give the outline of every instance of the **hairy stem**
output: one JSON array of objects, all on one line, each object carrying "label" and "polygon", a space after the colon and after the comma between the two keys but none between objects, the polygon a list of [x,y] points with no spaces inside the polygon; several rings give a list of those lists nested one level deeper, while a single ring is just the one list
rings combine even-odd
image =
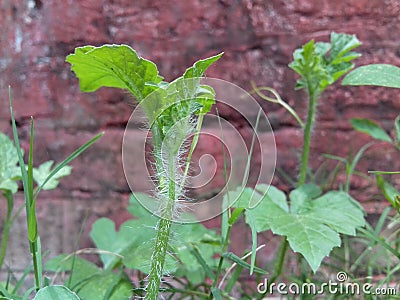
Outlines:
[{"label": "hairy stem", "polygon": [[317,94],[315,89],[311,87],[311,85],[308,80],[309,106],[307,120],[304,130],[303,145],[302,155],[301,160],[301,167],[299,177],[298,186],[301,186],[305,184],[306,180],[309,160],[310,147],[311,139],[311,132],[313,127],[315,116],[315,112],[317,100]]},{"label": "hairy stem", "polygon": [[[167,201],[162,208],[162,214],[156,229],[157,233],[151,260],[151,266],[146,294],[145,299],[150,300],[157,300],[161,281],[164,271],[165,258],[167,253],[172,222],[172,219],[174,211],[176,197],[175,192],[175,155],[168,153],[169,156],[168,161],[168,171],[167,178],[159,178],[159,183],[164,184],[168,181],[168,194]],[[157,169],[164,167],[157,164]],[[155,144],[156,150],[161,147]]]}]

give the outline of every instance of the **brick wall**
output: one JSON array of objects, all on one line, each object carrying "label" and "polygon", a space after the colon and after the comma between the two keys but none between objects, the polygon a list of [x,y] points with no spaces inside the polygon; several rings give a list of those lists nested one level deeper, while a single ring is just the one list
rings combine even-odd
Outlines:
[{"label": "brick wall", "polygon": [[[295,75],[286,65],[292,60],[292,51],[311,39],[327,41],[331,31],[356,34],[363,44],[359,49],[363,56],[356,61],[358,65],[370,63],[388,63],[400,65],[400,2],[395,0],[362,0],[340,1],[317,0],[223,1],[138,1],[120,0],[112,1],[84,0],[80,1],[2,0],[0,4],[0,130],[11,136],[10,118],[8,108],[8,85],[11,84],[14,92],[14,106],[23,146],[27,149],[29,118],[34,115],[36,123],[36,164],[50,159],[59,161],[100,131],[105,131],[105,136],[73,164],[73,175],[61,182],[60,189],[54,192],[43,192],[38,202],[38,214],[43,243],[54,254],[71,251],[74,247],[82,221],[87,217],[87,225],[81,247],[89,245],[87,238],[90,223],[100,216],[112,216],[119,224],[128,217],[124,210],[129,194],[121,162],[121,144],[125,125],[133,108],[132,99],[124,92],[111,89],[102,89],[95,93],[86,94],[79,91],[78,82],[64,58],[76,47],[89,44],[97,46],[106,43],[124,43],[132,46],[143,56],[157,64],[162,75],[169,81],[178,76],[197,59],[225,51],[224,56],[206,75],[230,81],[246,89],[250,89],[250,81],[275,88],[304,117],[307,106],[305,94],[294,91]],[[318,124],[314,131],[312,153],[329,153],[344,156],[357,150],[370,139],[366,136],[352,132],[348,120],[352,117],[367,117],[378,121],[384,128],[389,129],[400,110],[399,91],[379,88],[348,88],[337,84],[327,90],[319,106]],[[301,131],[289,114],[281,107],[263,103],[274,131],[278,152],[278,166],[290,174],[296,174],[298,163],[294,149],[301,147]],[[360,170],[377,169],[400,169],[399,154],[382,143],[370,149],[361,163]],[[360,192],[353,194],[372,212],[382,211],[382,199],[365,179],[355,178],[351,186]],[[24,267],[29,256],[24,240],[13,238],[11,242],[8,262],[15,267]],[[24,225],[15,225],[13,237],[23,237]],[[278,175],[273,182],[288,189],[287,182]],[[321,157],[314,155],[311,160],[314,168],[321,164]],[[20,194],[18,204],[24,203]]]}]

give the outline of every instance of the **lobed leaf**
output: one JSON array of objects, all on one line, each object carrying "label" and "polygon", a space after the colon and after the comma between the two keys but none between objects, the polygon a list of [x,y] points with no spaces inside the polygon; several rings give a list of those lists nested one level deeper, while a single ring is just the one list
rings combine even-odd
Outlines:
[{"label": "lobed leaf", "polygon": [[[33,177],[39,186],[41,186],[52,172],[51,168],[54,162],[52,161],[47,161],[39,166],[38,168],[33,168]],[[70,166],[64,166],[50,179],[46,182],[42,188],[44,190],[49,190],[54,189],[58,186],[60,177],[61,178],[67,176],[71,174],[72,167]]]},{"label": "lobed leaf", "polygon": [[[323,258],[328,255],[334,247],[340,246],[340,233],[354,235],[356,228],[364,225],[365,221],[363,215],[363,211],[359,206],[355,204],[355,200],[345,192],[337,191],[332,191],[320,196],[321,192],[319,188],[315,185],[304,185],[290,193],[290,201],[291,205],[289,210],[285,194],[274,187],[265,185],[257,185],[255,189],[260,195],[263,195],[262,201],[255,207],[251,208],[247,208],[245,213],[246,223],[252,224],[257,232],[264,231],[270,229],[275,234],[286,236],[291,247],[294,251],[302,254],[310,265],[314,272],[318,269]],[[239,199],[238,204],[244,203],[246,199]]]}]

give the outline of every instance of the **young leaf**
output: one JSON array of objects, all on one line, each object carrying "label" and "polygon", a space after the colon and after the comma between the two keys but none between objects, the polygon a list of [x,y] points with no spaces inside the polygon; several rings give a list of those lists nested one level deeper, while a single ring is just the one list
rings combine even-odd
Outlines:
[{"label": "young leaf", "polygon": [[18,189],[18,185],[15,181],[21,177],[21,171],[18,165],[18,156],[17,151],[14,145],[10,139],[4,134],[0,132],[0,190],[8,190],[12,192],[12,193],[16,193]]},{"label": "young leaf", "polygon": [[332,32],[330,43],[316,43],[312,40],[306,44],[300,49],[295,50],[293,55],[294,61],[288,65],[302,77],[297,82],[296,88],[299,89],[305,88],[309,91],[320,93],[328,86],[332,84],[355,66],[350,61],[360,56],[360,54],[350,51],[362,44],[359,41],[354,35],[340,34]]},{"label": "young leaf", "polygon": [[100,47],[87,46],[75,48],[75,53],[67,56],[66,61],[72,65],[72,69],[80,80],[80,87],[82,91],[91,92],[96,90],[103,86],[127,89],[136,97],[139,102],[155,89],[150,85],[146,85],[146,83],[153,83],[157,84],[161,82],[162,78],[158,73],[156,65],[152,62],[138,56],[135,50],[126,45],[104,45]]},{"label": "young leaf", "polygon": [[53,285],[55,286],[50,286],[40,289],[36,295],[33,300],[79,300],[80,298],[74,293],[67,288],[67,287],[59,285]]},{"label": "young leaf", "polygon": [[392,65],[386,64],[369,64],[371,65],[362,66],[349,73],[342,81],[342,85],[370,85],[387,87],[396,88],[400,88],[400,68]]},{"label": "young leaf", "polygon": [[366,133],[375,139],[388,142],[392,142],[392,140],[388,134],[376,123],[373,121],[368,119],[358,118],[354,118],[352,119],[351,120],[351,124],[354,129],[360,132]]},{"label": "young leaf", "polygon": [[220,53],[220,54],[201,60],[197,61],[194,65],[186,70],[183,76],[183,78],[187,79],[188,78],[197,78],[202,77],[206,70],[215,62],[220,59],[223,54],[224,53]]},{"label": "young leaf", "polygon": [[[39,186],[41,186],[47,178],[52,171],[51,168],[54,162],[52,161],[47,161],[39,166],[38,168],[33,168],[33,177]],[[61,178],[70,175],[72,167],[70,166],[64,166],[49,180],[46,183],[42,188],[44,190],[49,190],[54,189],[58,186],[60,177]]]}]

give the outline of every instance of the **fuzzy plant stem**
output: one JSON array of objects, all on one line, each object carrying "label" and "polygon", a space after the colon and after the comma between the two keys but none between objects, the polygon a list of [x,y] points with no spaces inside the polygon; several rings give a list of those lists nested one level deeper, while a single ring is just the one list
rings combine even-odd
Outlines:
[{"label": "fuzzy plant stem", "polygon": [[167,252],[168,244],[172,221],[169,219],[160,219],[157,226],[157,234],[155,244],[152,255],[151,260],[151,270],[149,276],[149,280],[146,294],[145,299],[150,300],[157,300],[161,281],[163,275],[163,271],[165,259]]},{"label": "fuzzy plant stem", "polygon": [[310,87],[310,83],[307,85],[309,86],[308,90],[309,96],[309,106],[307,120],[304,130],[303,145],[302,155],[301,160],[301,167],[299,177],[298,186],[303,186],[306,182],[307,172],[308,168],[310,148],[311,138],[311,134],[314,123],[315,118],[315,114],[317,99],[317,94],[316,89]]},{"label": "fuzzy plant stem", "polygon": [[[168,178],[161,176],[158,179],[162,191],[164,185],[168,185],[168,194],[167,201],[162,209],[162,214],[156,229],[157,232],[153,252],[151,258],[151,266],[145,299],[148,300],[157,300],[158,298],[160,284],[163,274],[165,259],[167,253],[172,222],[172,219],[174,211],[176,197],[175,176],[175,155],[168,153]],[[156,160],[156,167],[158,172],[163,168],[163,164],[158,160],[160,151],[159,150],[161,147],[159,142],[163,139],[159,136],[159,131],[156,130],[152,132],[156,134],[154,141],[155,142]]]}]

